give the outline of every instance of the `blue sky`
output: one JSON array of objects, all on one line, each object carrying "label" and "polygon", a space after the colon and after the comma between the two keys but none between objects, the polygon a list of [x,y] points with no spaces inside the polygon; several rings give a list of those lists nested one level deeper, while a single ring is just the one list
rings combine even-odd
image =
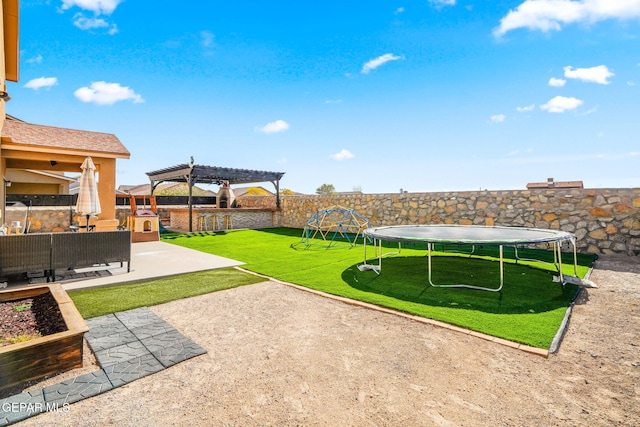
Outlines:
[{"label": "blue sky", "polygon": [[215,1],[21,0],[21,82],[7,84],[11,99],[6,112],[31,123],[116,134],[131,153],[131,159],[118,161],[117,185],[147,183],[146,172],[189,161],[191,155],[198,164],[286,172],[280,187],[311,194],[322,184],[333,184],[339,192],[359,188],[366,193],[437,191],[521,189],[529,182],[583,180],[586,187],[640,187],[640,0],[433,0],[293,2]]}]

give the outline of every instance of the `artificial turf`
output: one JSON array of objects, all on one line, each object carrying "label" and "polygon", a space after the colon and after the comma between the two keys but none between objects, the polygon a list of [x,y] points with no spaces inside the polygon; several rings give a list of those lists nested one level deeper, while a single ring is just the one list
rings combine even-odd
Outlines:
[{"label": "artificial turf", "polygon": [[[422,246],[404,247],[399,253],[384,258],[382,272],[378,275],[372,271],[361,271],[356,267],[365,260],[362,244],[352,246],[340,241],[327,249],[326,242],[316,239],[309,246],[302,242],[302,230],[283,228],[166,235],[164,241],[244,262],[246,269],[278,279],[329,293],[383,306],[456,325],[494,336],[540,348],[548,348],[578,288],[574,285],[563,285],[552,281],[554,267],[536,262],[506,260],[504,271],[504,288],[500,293],[463,288],[435,288],[428,285],[426,252]],[[476,247],[473,258],[466,254],[435,253],[433,259],[433,282],[440,284],[464,283],[497,288],[499,281],[499,263],[495,261],[496,249],[492,247]],[[519,250],[519,257],[554,260],[552,252],[540,250]],[[592,255],[580,255],[578,275],[584,278],[594,260]],[[573,275],[573,254],[563,254],[563,273]],[[368,263],[376,263],[374,248],[368,246]],[[397,250],[397,245],[387,245],[386,251]],[[513,251],[505,249],[505,257],[513,257]]]},{"label": "artificial turf", "polygon": [[259,282],[264,280],[251,274],[234,269],[219,269],[187,274],[131,284],[86,289],[67,292],[70,296],[80,313],[85,319],[146,306],[151,306],[167,302]]}]

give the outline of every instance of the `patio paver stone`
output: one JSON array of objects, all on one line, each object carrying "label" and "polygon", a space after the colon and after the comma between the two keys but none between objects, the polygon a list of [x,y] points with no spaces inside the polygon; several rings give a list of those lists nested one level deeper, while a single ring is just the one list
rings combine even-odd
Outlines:
[{"label": "patio paver stone", "polygon": [[22,393],[0,400],[0,427],[12,424],[46,411],[54,411],[63,412],[69,410],[69,404],[91,397],[157,372],[193,357],[207,353],[204,349],[178,331],[146,307],[88,319],[86,322],[90,329],[84,336],[91,347],[102,369],[37,390]]}]

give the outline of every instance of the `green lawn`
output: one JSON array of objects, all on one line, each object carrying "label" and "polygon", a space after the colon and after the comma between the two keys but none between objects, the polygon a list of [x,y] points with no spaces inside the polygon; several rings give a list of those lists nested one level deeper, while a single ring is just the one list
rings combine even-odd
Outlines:
[{"label": "green lawn", "polygon": [[[302,230],[279,228],[211,233],[178,234],[162,236],[164,241],[245,262],[244,268],[278,279],[329,293],[359,300],[438,320],[495,336],[541,348],[548,348],[578,287],[571,285],[562,286],[552,281],[553,267],[534,262],[505,263],[505,286],[500,293],[461,288],[435,288],[428,285],[426,252],[423,247],[403,247],[401,253],[384,258],[382,274],[358,270],[357,266],[363,262],[364,253],[361,245],[351,247],[345,244],[339,244],[327,249],[322,241],[309,247],[301,243]],[[440,284],[461,283],[495,287],[499,284],[499,266],[495,260],[496,250],[492,248],[475,248],[480,257],[464,255],[448,256],[438,253],[433,259],[433,281]],[[580,255],[579,276],[584,277],[593,261],[593,256]],[[530,251],[519,256],[553,259],[551,251]],[[563,257],[564,273],[573,274],[573,256]],[[370,245],[367,253],[371,259],[375,254]],[[505,256],[513,256],[512,250],[505,250]]]},{"label": "green lawn", "polygon": [[84,319],[145,306],[150,306],[176,300],[263,281],[265,279],[234,269],[219,269],[176,276],[138,283],[98,288],[92,288],[76,291],[69,291],[68,293]]}]

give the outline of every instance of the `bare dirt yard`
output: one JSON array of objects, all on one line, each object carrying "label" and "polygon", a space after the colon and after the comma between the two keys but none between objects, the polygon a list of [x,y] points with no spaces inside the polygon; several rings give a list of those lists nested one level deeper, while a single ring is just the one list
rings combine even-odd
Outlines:
[{"label": "bare dirt yard", "polygon": [[350,305],[270,281],[152,307],[154,311],[209,352],[127,385],[71,405],[67,413],[46,413],[19,423],[25,426],[57,425],[62,426],[157,426],[161,425],[222,426],[640,426],[640,258],[602,256],[590,278],[601,288],[584,290],[574,308],[569,327],[558,353],[547,359],[461,333]]}]

